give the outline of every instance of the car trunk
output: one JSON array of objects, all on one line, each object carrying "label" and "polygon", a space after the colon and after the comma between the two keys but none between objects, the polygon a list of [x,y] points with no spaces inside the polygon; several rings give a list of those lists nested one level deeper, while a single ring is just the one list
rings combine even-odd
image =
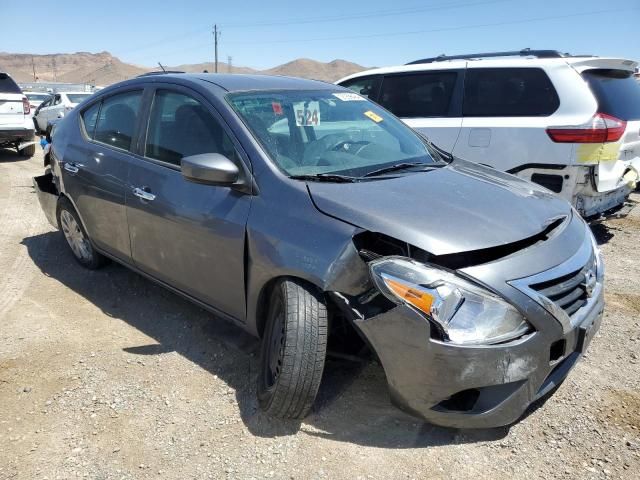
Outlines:
[{"label": "car trunk", "polygon": [[598,192],[606,192],[617,188],[634,179],[640,169],[640,84],[634,79],[633,70],[635,63],[627,60],[603,59],[588,59],[573,65],[588,84],[598,103],[598,113],[608,115],[616,120],[624,122],[624,132],[614,141],[601,144],[585,144],[578,147],[578,158],[595,158],[599,159],[596,169],[596,184]]},{"label": "car trunk", "polygon": [[24,120],[24,108],[21,94],[11,93],[4,93],[0,92],[0,125],[9,125],[21,126]]}]

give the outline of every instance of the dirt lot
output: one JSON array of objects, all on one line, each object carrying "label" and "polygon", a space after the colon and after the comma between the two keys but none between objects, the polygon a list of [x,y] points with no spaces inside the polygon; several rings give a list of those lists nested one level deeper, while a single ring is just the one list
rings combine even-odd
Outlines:
[{"label": "dirt lot", "polygon": [[640,241],[640,207],[625,219],[612,220],[595,228],[607,261],[607,308],[601,331],[589,351],[556,394],[509,429],[466,431],[438,428],[413,419],[390,406],[382,369],[376,364],[364,365],[329,361],[315,410],[303,423],[274,421],[261,415],[255,402],[256,342],[242,332],[120,266],[111,265],[95,273],[84,270],[74,262],[61,235],[47,224],[31,185],[31,176],[42,171],[41,154],[27,161],[9,151],[0,151],[0,479],[123,478],[381,478],[640,478],[640,271],[638,264]]}]

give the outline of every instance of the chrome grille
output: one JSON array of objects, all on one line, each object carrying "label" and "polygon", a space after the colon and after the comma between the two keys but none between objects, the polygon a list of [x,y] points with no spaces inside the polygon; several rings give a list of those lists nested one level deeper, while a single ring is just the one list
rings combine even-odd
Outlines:
[{"label": "chrome grille", "polygon": [[572,315],[587,303],[588,297],[586,289],[586,275],[589,270],[595,271],[595,259],[591,258],[589,262],[582,269],[554,279],[539,283],[530,285],[531,288],[555,303],[559,307],[563,309],[570,317]]}]

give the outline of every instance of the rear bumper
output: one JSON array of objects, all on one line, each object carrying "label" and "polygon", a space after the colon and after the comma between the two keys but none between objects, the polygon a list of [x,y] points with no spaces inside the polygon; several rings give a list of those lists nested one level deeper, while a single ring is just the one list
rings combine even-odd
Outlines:
[{"label": "rear bumper", "polygon": [[47,219],[52,226],[57,229],[58,227],[56,211],[57,207],[57,203],[59,196],[58,189],[54,183],[52,174],[49,172],[47,174],[33,178],[33,185],[38,197],[40,205]]},{"label": "rear bumper", "polygon": [[576,210],[580,213],[583,218],[589,218],[607,214],[610,211],[622,207],[635,186],[634,183],[633,188],[629,185],[625,185],[615,190],[601,193],[595,192],[588,194],[580,194],[576,196]]},{"label": "rear bumper", "polygon": [[372,318],[355,320],[355,323],[378,354],[386,374],[393,403],[409,413],[439,425],[458,428],[489,428],[508,425],[519,419],[531,403],[549,392],[564,379],[584,352],[600,326],[604,304],[603,290],[601,285],[584,312],[569,331],[554,339],[536,332],[513,342],[490,346],[461,347],[431,339],[429,322],[407,306],[399,306]]},{"label": "rear bumper", "polygon": [[0,144],[10,144],[27,140],[31,140],[34,135],[34,129],[24,128],[11,128],[0,126]]}]

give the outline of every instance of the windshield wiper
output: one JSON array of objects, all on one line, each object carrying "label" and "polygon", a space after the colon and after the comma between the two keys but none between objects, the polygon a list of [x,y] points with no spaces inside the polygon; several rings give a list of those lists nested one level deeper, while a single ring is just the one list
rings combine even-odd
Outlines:
[{"label": "windshield wiper", "polygon": [[289,178],[298,180],[313,181],[323,182],[342,183],[350,183],[357,182],[359,179],[356,177],[344,176],[345,175],[326,173],[320,173],[316,174],[295,175],[289,176]]},{"label": "windshield wiper", "polygon": [[429,170],[435,167],[434,165],[431,165],[424,162],[402,162],[390,166],[384,167],[367,173],[362,177],[368,177],[380,175],[385,173],[397,171],[418,166],[423,166],[428,167],[421,171]]}]

